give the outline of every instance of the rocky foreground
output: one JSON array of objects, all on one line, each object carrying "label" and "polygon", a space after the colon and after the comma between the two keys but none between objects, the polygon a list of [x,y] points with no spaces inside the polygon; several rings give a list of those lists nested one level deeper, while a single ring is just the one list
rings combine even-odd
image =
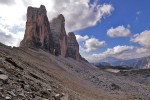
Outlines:
[{"label": "rocky foreground", "polygon": [[97,68],[83,61],[78,61],[71,58],[65,58],[61,56],[57,57],[51,54],[40,49],[17,48],[13,48],[0,44],[0,100],[150,100],[150,77],[149,70],[146,71],[147,73],[139,71],[127,72],[112,73],[105,71],[100,70]]}]

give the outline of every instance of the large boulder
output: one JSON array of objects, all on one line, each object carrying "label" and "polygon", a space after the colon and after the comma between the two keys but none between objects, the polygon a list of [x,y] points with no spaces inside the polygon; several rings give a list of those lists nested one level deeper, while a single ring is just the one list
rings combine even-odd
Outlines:
[{"label": "large boulder", "polygon": [[31,47],[40,48],[44,49],[49,50],[51,46],[49,42],[50,41],[52,41],[50,30],[50,27],[47,15],[47,10],[46,12],[45,6],[41,5],[40,8],[38,8],[28,7],[27,12],[27,17],[26,28],[24,38],[21,42],[20,45],[20,47]]}]

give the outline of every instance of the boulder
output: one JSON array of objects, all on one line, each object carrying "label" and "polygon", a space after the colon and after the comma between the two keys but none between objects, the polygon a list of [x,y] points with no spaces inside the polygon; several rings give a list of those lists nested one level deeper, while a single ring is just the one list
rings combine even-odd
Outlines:
[{"label": "boulder", "polygon": [[8,80],[8,76],[3,74],[0,74],[0,80],[5,81],[7,81]]}]

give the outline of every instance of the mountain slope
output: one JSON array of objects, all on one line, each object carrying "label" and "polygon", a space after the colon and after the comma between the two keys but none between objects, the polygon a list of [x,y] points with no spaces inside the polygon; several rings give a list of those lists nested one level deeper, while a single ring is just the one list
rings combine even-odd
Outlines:
[{"label": "mountain slope", "polygon": [[[128,76],[118,74],[110,73],[100,70],[86,62],[82,61],[78,61],[71,58],[65,58],[61,56],[56,57],[52,55],[48,52],[46,52],[40,49],[34,49],[36,50],[25,48],[13,48],[0,44],[0,70],[1,68],[0,80],[2,88],[0,89],[5,92],[1,92],[1,100],[7,97],[13,98],[13,100],[21,99],[38,100],[44,99],[45,100],[58,100],[55,98],[59,98],[61,100],[99,100],[103,99],[108,100],[137,100],[137,98],[141,98],[143,100],[148,100],[150,97],[149,93],[150,91],[150,85],[149,77],[137,76]],[[7,81],[1,78],[2,74],[8,76]]]},{"label": "mountain slope", "polygon": [[[75,100],[75,98],[80,98],[80,100],[94,100],[94,98],[100,97],[94,89],[90,89],[89,87],[91,86],[87,85],[84,84],[87,84],[80,79],[79,79],[69,72],[68,72],[66,68],[71,68],[73,67],[69,64],[66,63],[71,61],[68,59],[69,61],[66,60],[66,58],[60,57],[56,57],[42,50],[36,50],[21,48],[13,48],[2,45],[0,45],[0,51],[1,63],[2,63],[0,68],[7,72],[4,74],[6,75],[10,78],[8,80],[9,84],[7,86],[3,85],[3,89],[4,88],[6,93],[4,93],[1,100],[8,96],[9,97],[13,98],[15,100],[19,98],[23,99],[23,98],[27,99],[29,97],[30,100],[34,100],[32,99],[38,100],[38,98],[46,98],[52,100],[54,99],[57,94],[68,96],[66,100]],[[81,65],[77,67],[82,67],[89,68],[92,66],[85,62],[79,62],[72,59],[70,60],[73,61],[77,64],[73,66]],[[16,86],[18,85],[20,86],[18,87],[21,91],[21,93],[16,93],[16,89],[11,89],[13,90],[8,89],[13,87],[10,85],[14,83],[13,82],[16,82]],[[12,62],[15,62],[18,67],[14,66],[10,63],[6,61],[7,58],[12,59]],[[9,90],[13,93],[17,96],[16,97],[12,95],[6,94]],[[24,88],[27,84],[28,85],[27,90],[21,87],[20,87],[22,84]],[[42,91],[47,93],[43,93],[48,95],[44,96],[38,92],[43,92]],[[18,97],[23,91],[24,95],[25,96]],[[49,93],[47,89],[51,89],[49,90],[53,93]],[[86,95],[92,95],[87,97]],[[17,74],[18,75],[20,76],[18,78]],[[34,87],[32,87],[33,85],[34,83]],[[83,71],[83,68],[79,68],[82,69]],[[24,81],[23,83],[21,82]],[[40,84],[40,89],[39,87]],[[8,86],[9,88],[6,87]],[[51,96],[46,96],[49,95]]]}]

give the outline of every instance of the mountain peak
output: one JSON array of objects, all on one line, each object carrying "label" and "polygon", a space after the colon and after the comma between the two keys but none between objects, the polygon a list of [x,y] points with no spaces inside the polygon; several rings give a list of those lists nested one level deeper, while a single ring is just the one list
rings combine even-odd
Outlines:
[{"label": "mountain peak", "polygon": [[42,5],[38,8],[32,7],[28,7],[27,14],[26,30],[25,31],[24,39],[21,41],[20,46],[21,47],[38,48],[46,50],[53,54],[57,55],[61,55],[64,57],[69,57],[73,58],[77,60],[79,60],[80,56],[79,51],[79,46],[74,33],[72,32],[69,33],[67,37],[67,35],[65,29],[65,17],[61,14],[59,15],[50,22],[49,21],[47,16],[47,12],[45,7],[46,6]]},{"label": "mountain peak", "polygon": [[41,10],[42,9],[46,9],[44,5],[40,5]]},{"label": "mountain peak", "polygon": [[25,32],[24,39],[21,41],[20,46],[21,47],[33,47],[47,49],[48,51],[49,47],[48,41],[49,37],[48,39],[50,32],[50,27],[48,19],[46,12],[46,11],[45,7],[41,5],[41,7],[39,8],[32,7],[28,7],[27,14],[27,19]]},{"label": "mountain peak", "polygon": [[59,14],[58,17],[60,19],[64,20],[65,22],[65,18],[63,14]]},{"label": "mountain peak", "polygon": [[79,50],[79,46],[74,33],[73,32],[69,32],[67,38],[68,45],[67,43],[68,48],[67,52],[67,56],[71,57],[77,60],[81,59],[80,58]]},{"label": "mountain peak", "polygon": [[75,36],[74,32],[70,32],[69,31],[68,36],[73,36],[74,37]]}]

